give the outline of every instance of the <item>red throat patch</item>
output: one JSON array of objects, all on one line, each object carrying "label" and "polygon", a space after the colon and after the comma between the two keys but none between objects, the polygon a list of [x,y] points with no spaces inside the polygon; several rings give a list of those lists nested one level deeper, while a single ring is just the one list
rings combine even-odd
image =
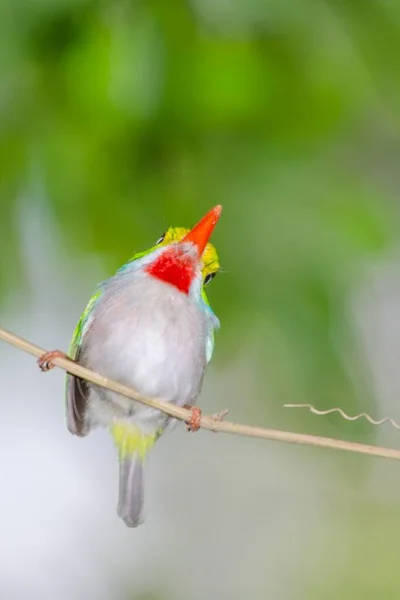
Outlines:
[{"label": "red throat patch", "polygon": [[186,256],[178,254],[176,251],[169,251],[162,254],[152,263],[146,267],[146,272],[158,279],[174,286],[183,293],[188,294],[194,275],[194,267],[193,260]]}]

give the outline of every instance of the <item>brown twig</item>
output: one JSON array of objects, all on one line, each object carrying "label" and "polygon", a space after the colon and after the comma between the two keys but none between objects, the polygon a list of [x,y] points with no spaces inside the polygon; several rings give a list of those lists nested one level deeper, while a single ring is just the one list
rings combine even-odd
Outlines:
[{"label": "brown twig", "polygon": [[[295,444],[333,449],[397,460],[400,460],[400,450],[389,448],[350,442],[342,440],[256,427],[224,421],[218,421],[209,416],[201,416],[201,427],[205,429],[250,437]],[[159,410],[175,418],[188,423],[192,415],[191,411],[174,405],[162,399],[148,398],[133,389],[118,383],[85,368],[70,360],[63,358],[55,358],[54,364],[72,374],[105,388]],[[45,350],[12,333],[0,328],[0,339],[38,358],[44,354]]]}]

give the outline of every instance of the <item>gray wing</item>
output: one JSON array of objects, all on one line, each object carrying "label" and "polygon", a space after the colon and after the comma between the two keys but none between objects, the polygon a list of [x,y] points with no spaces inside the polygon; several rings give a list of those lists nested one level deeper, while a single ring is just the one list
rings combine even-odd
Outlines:
[{"label": "gray wing", "polygon": [[73,434],[81,437],[85,436],[89,433],[90,429],[87,423],[86,416],[87,402],[89,390],[87,382],[73,375],[67,374],[66,391],[66,418],[68,430]]},{"label": "gray wing", "polygon": [[[66,412],[67,428],[72,434],[83,437],[89,433],[90,429],[87,423],[86,415],[89,392],[89,384],[84,380],[71,374],[67,374],[66,381]],[[93,310],[103,291],[100,286],[90,300],[78,323],[73,335],[70,347],[69,354],[70,358],[79,363],[79,358],[84,338],[88,330],[93,317]]]}]

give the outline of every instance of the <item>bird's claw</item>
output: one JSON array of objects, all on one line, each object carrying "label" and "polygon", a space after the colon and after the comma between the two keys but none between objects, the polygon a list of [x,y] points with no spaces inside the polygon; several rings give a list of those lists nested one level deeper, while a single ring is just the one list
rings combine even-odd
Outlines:
[{"label": "bird's claw", "polygon": [[191,432],[195,432],[199,430],[200,429],[202,412],[200,408],[187,405],[185,405],[184,408],[191,410],[192,414],[190,420],[186,425],[188,431]]},{"label": "bird's claw", "polygon": [[[199,430],[201,425],[201,420],[202,412],[200,408],[188,405],[184,405],[184,408],[191,410],[192,414],[190,420],[186,425],[189,432],[195,432]],[[225,417],[228,413],[228,409],[225,409],[211,416],[213,420],[221,422]]]},{"label": "bird's claw", "polygon": [[225,409],[221,411],[212,415],[212,419],[218,421],[223,421],[225,417],[228,413],[228,409]]},{"label": "bird's claw", "polygon": [[[219,422],[223,421],[224,419],[227,415],[229,411],[227,410],[229,409],[225,409],[221,411],[212,415],[212,419]],[[217,430],[213,430],[214,433],[217,433]]]},{"label": "bird's claw", "polygon": [[45,372],[52,369],[55,365],[51,362],[56,358],[68,358],[68,356],[63,352],[59,350],[52,350],[54,351],[49,351],[43,354],[37,361],[37,363],[42,372]]}]

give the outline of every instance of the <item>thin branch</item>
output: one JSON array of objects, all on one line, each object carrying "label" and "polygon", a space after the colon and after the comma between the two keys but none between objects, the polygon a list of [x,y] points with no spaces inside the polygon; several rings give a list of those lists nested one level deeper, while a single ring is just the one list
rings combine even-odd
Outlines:
[{"label": "thin branch", "polygon": [[[217,421],[210,416],[201,416],[201,427],[205,429],[256,438],[268,439],[273,441],[333,449],[397,460],[400,460],[400,450],[389,448],[350,442],[342,440],[256,427],[223,421]],[[192,415],[191,411],[174,405],[164,400],[145,397],[135,390],[111,380],[99,374],[85,368],[70,360],[63,358],[55,358],[52,362],[57,366],[78,377],[159,410],[170,416],[188,423]],[[12,333],[0,328],[0,339],[36,357],[41,356],[47,351]]]}]

